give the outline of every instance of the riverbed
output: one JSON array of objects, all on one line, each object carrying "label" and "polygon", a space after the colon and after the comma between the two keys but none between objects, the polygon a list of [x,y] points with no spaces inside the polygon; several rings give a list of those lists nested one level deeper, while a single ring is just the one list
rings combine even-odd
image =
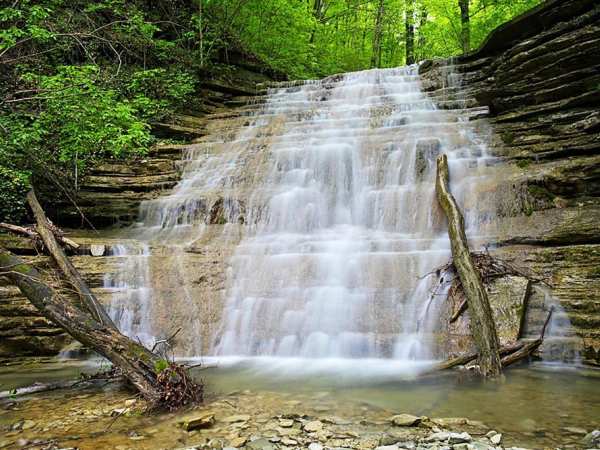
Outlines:
[{"label": "riverbed", "polygon": [[[205,404],[196,409],[175,414],[145,414],[143,402],[121,386],[101,383],[2,399],[0,418],[0,448],[77,448],[156,449],[189,448],[198,445],[220,448],[245,439],[267,438],[282,448],[304,448],[299,438],[286,437],[288,445],[283,444],[272,422],[295,416],[301,428],[311,420],[327,424],[328,418],[335,417],[340,423],[330,426],[345,430],[353,440],[340,442],[360,448],[374,448],[398,429],[390,424],[390,418],[402,413],[429,419],[452,418],[453,432],[468,431],[475,438],[493,430],[502,435],[502,447],[551,448],[587,448],[581,443],[586,434],[600,427],[600,370],[540,364],[509,370],[500,382],[483,382],[468,372],[426,377],[395,376],[378,368],[368,371],[368,361],[356,365],[354,373],[340,361],[338,371],[333,364],[322,364],[322,370],[298,370],[294,364],[251,359],[235,361],[206,360],[194,373],[206,382],[207,397]],[[4,364],[0,370],[1,390],[9,390],[30,385],[34,382],[48,383],[77,378],[82,373],[92,373],[101,368],[100,360],[61,360],[51,358],[40,360],[24,360],[17,364]],[[217,422],[208,429],[188,432],[177,425],[184,418],[205,413],[213,414]],[[224,420],[235,415],[243,415],[243,426]],[[420,433],[425,425],[436,430],[435,422],[424,421],[414,431]]]}]

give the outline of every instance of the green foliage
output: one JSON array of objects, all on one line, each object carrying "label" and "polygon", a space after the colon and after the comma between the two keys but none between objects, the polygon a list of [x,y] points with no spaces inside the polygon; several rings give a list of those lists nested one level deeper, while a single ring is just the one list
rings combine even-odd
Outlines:
[{"label": "green foliage", "polygon": [[169,367],[169,363],[168,361],[164,359],[159,359],[161,360],[156,361],[154,368],[155,373],[158,374],[159,374],[165,370]]},{"label": "green foliage", "polygon": [[25,215],[25,203],[24,198],[29,189],[29,183],[28,174],[0,165],[0,222],[7,222],[13,220],[19,221]]},{"label": "green foliage", "polygon": [[107,156],[116,157],[130,156],[144,153],[150,140],[148,124],[138,118],[135,104],[126,99],[121,99],[117,91],[102,86],[100,69],[96,66],[64,66],[58,68],[57,73],[51,76],[38,76],[28,73],[26,77],[35,81],[35,85],[44,93],[44,108],[31,124],[31,132],[42,139],[44,146],[53,150],[59,161],[65,163],[72,161],[83,166],[86,160]]},{"label": "green foliage", "polygon": [[192,75],[183,71],[175,70],[169,70],[161,68],[147,70],[137,71],[133,73],[127,85],[126,90],[133,99],[133,102],[145,118],[152,118],[157,119],[162,118],[167,115],[172,111],[172,106],[178,104],[183,104],[188,96],[194,92],[196,81]]}]

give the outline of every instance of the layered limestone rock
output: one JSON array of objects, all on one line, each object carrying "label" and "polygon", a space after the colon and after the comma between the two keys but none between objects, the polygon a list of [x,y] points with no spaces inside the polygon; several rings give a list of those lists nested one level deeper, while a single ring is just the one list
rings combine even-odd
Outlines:
[{"label": "layered limestone rock", "polygon": [[[425,89],[444,107],[455,102],[470,106],[485,106],[489,108],[488,121],[494,130],[491,150],[505,165],[505,179],[494,193],[497,217],[489,233],[497,235],[498,255],[514,263],[543,273],[552,287],[552,293],[565,309],[578,337],[565,337],[583,345],[583,359],[590,363],[600,363],[600,274],[598,270],[600,247],[600,97],[600,5],[592,0],[549,1],[540,7],[517,18],[493,32],[478,51],[456,59],[428,61],[420,69]],[[534,298],[528,312],[528,325],[524,335],[534,335],[546,313]]]}]

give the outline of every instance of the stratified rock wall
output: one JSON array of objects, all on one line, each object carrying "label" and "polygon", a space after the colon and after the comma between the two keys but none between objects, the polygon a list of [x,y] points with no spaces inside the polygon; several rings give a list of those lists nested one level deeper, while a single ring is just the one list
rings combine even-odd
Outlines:
[{"label": "stratified rock wall", "polygon": [[[425,89],[445,107],[444,102],[462,102],[465,107],[487,106],[494,133],[490,150],[506,165],[506,176],[494,193],[497,207],[494,234],[498,235],[499,253],[502,257],[544,274],[553,286],[553,295],[559,299],[583,344],[583,358],[591,363],[600,363],[600,5],[593,0],[549,1],[538,8],[519,17],[493,32],[478,51],[463,57],[425,62],[421,68]],[[534,300],[528,312],[528,322],[540,324],[546,314]]]}]

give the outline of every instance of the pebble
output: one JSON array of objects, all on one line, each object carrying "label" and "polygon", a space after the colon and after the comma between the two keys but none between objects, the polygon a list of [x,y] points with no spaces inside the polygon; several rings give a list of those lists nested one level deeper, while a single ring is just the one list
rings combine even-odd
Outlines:
[{"label": "pebble", "polygon": [[320,421],[309,421],[311,422],[307,422],[304,426],[304,430],[307,432],[317,432],[323,429],[323,423]]},{"label": "pebble", "polygon": [[495,445],[501,444],[500,443],[502,439],[502,434],[499,433],[494,435],[489,438],[491,443]]},{"label": "pebble", "polygon": [[399,450],[400,447],[397,445],[388,445],[386,446],[379,446],[374,449],[376,450]]},{"label": "pebble", "polygon": [[321,444],[313,442],[308,446],[308,450],[323,450],[324,448]]},{"label": "pebble", "polygon": [[294,420],[292,419],[279,419],[279,425],[284,428],[288,428],[293,426],[294,422]]}]

